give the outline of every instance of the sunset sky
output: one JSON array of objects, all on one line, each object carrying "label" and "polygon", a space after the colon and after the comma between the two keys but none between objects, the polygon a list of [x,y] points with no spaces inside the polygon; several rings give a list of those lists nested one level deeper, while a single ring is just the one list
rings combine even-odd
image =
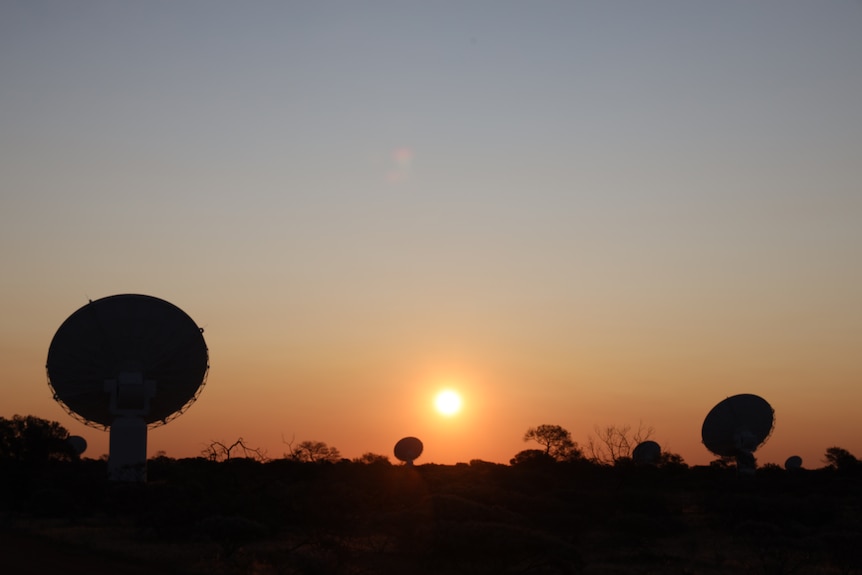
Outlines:
[{"label": "sunset sky", "polygon": [[[323,440],[351,459],[369,451],[390,456],[396,440],[413,434],[426,444],[419,462],[506,461],[522,449],[525,429],[544,423],[562,425],[583,446],[596,425],[652,425],[656,442],[695,465],[715,459],[700,442],[701,422],[714,403],[737,393],[758,393],[775,408],[776,428],[757,461],[779,463],[797,453],[806,467],[821,467],[825,449],[836,444],[862,458],[862,4],[855,0],[506,2],[75,1],[5,0],[0,12],[0,416],[33,415],[56,421],[88,440],[91,458],[107,452],[107,434],[74,421],[52,398],[44,370],[48,347],[60,323],[89,300],[126,292],[153,295],[178,305],[204,329],[212,366],[204,393],[185,415],[149,434],[149,453],[196,457],[210,441],[244,441],[281,458],[290,440]],[[434,395],[445,387],[461,392],[463,409],[447,418],[434,409]]]}]

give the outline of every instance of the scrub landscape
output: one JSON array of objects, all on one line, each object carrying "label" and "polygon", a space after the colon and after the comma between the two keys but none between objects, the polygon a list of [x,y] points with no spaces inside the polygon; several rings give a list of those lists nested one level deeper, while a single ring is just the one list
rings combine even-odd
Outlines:
[{"label": "scrub landscape", "polygon": [[525,450],[508,465],[475,460],[454,465],[390,463],[388,456],[368,453],[363,458],[310,461],[299,451],[280,459],[264,460],[239,446],[214,446],[209,456],[181,459],[159,456],[148,461],[148,483],[108,482],[106,461],[55,454],[47,460],[0,458],[0,544],[5,562],[17,573],[40,573],[50,565],[69,573],[150,572],[185,574],[383,574],[396,572],[433,575],[449,573],[634,574],[804,573],[828,575],[862,573],[858,549],[862,536],[862,465],[846,450],[831,448],[818,469],[788,469],[766,464],[752,476],[740,475],[732,463],[718,458],[711,465],[689,467],[678,457],[665,457],[652,464],[637,464],[629,457],[605,465],[580,456],[558,461],[540,450]]}]

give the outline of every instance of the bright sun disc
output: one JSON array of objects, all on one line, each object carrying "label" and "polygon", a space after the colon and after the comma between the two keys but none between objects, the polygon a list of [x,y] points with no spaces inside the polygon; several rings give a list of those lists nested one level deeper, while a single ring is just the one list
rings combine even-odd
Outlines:
[{"label": "bright sun disc", "polygon": [[455,392],[451,390],[445,390],[436,395],[435,401],[435,406],[438,412],[446,416],[451,416],[458,412],[461,408],[462,402],[460,396]]}]

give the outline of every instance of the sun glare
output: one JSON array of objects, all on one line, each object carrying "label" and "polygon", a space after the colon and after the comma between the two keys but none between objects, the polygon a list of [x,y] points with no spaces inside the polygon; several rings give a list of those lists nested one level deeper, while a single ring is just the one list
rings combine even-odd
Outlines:
[{"label": "sun glare", "polygon": [[459,412],[462,405],[462,401],[460,395],[456,392],[452,390],[444,390],[436,395],[434,403],[435,407],[439,413],[445,416],[452,416]]}]

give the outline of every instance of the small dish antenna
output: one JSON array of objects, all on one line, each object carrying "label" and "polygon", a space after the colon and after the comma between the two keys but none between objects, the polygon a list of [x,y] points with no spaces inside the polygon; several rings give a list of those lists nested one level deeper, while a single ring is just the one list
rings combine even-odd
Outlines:
[{"label": "small dish antenna", "polygon": [[201,330],[185,312],[167,301],[146,295],[122,294],[91,301],[68,317],[59,327],[49,347],[47,362],[48,382],[56,400],[75,418],[90,426],[110,430],[108,468],[110,480],[146,481],[147,428],[165,424],[185,411],[198,397],[204,385],[208,371],[208,352]]},{"label": "small dish antenna", "polygon": [[413,461],[419,457],[423,450],[423,444],[418,438],[409,436],[401,439],[395,444],[394,451],[395,457],[409,466],[413,466]]},{"label": "small dish antenna", "polygon": [[79,456],[83,454],[86,450],[88,445],[86,439],[80,436],[74,435],[68,437],[66,441],[75,453]]},{"label": "small dish antenna", "polygon": [[786,470],[796,470],[801,469],[803,461],[801,457],[797,455],[794,455],[787,458],[785,462],[784,466]]},{"label": "small dish antenna", "polygon": [[636,465],[655,465],[659,462],[661,455],[661,447],[657,442],[649,440],[639,443],[632,452],[632,459]]},{"label": "small dish antenna", "polygon": [[751,394],[739,394],[727,398],[713,407],[704,420],[702,428],[702,440],[707,449],[718,456],[736,458],[737,470],[740,474],[753,475],[757,463],[753,453],[769,438],[774,426],[774,411],[768,402],[759,396]]}]

